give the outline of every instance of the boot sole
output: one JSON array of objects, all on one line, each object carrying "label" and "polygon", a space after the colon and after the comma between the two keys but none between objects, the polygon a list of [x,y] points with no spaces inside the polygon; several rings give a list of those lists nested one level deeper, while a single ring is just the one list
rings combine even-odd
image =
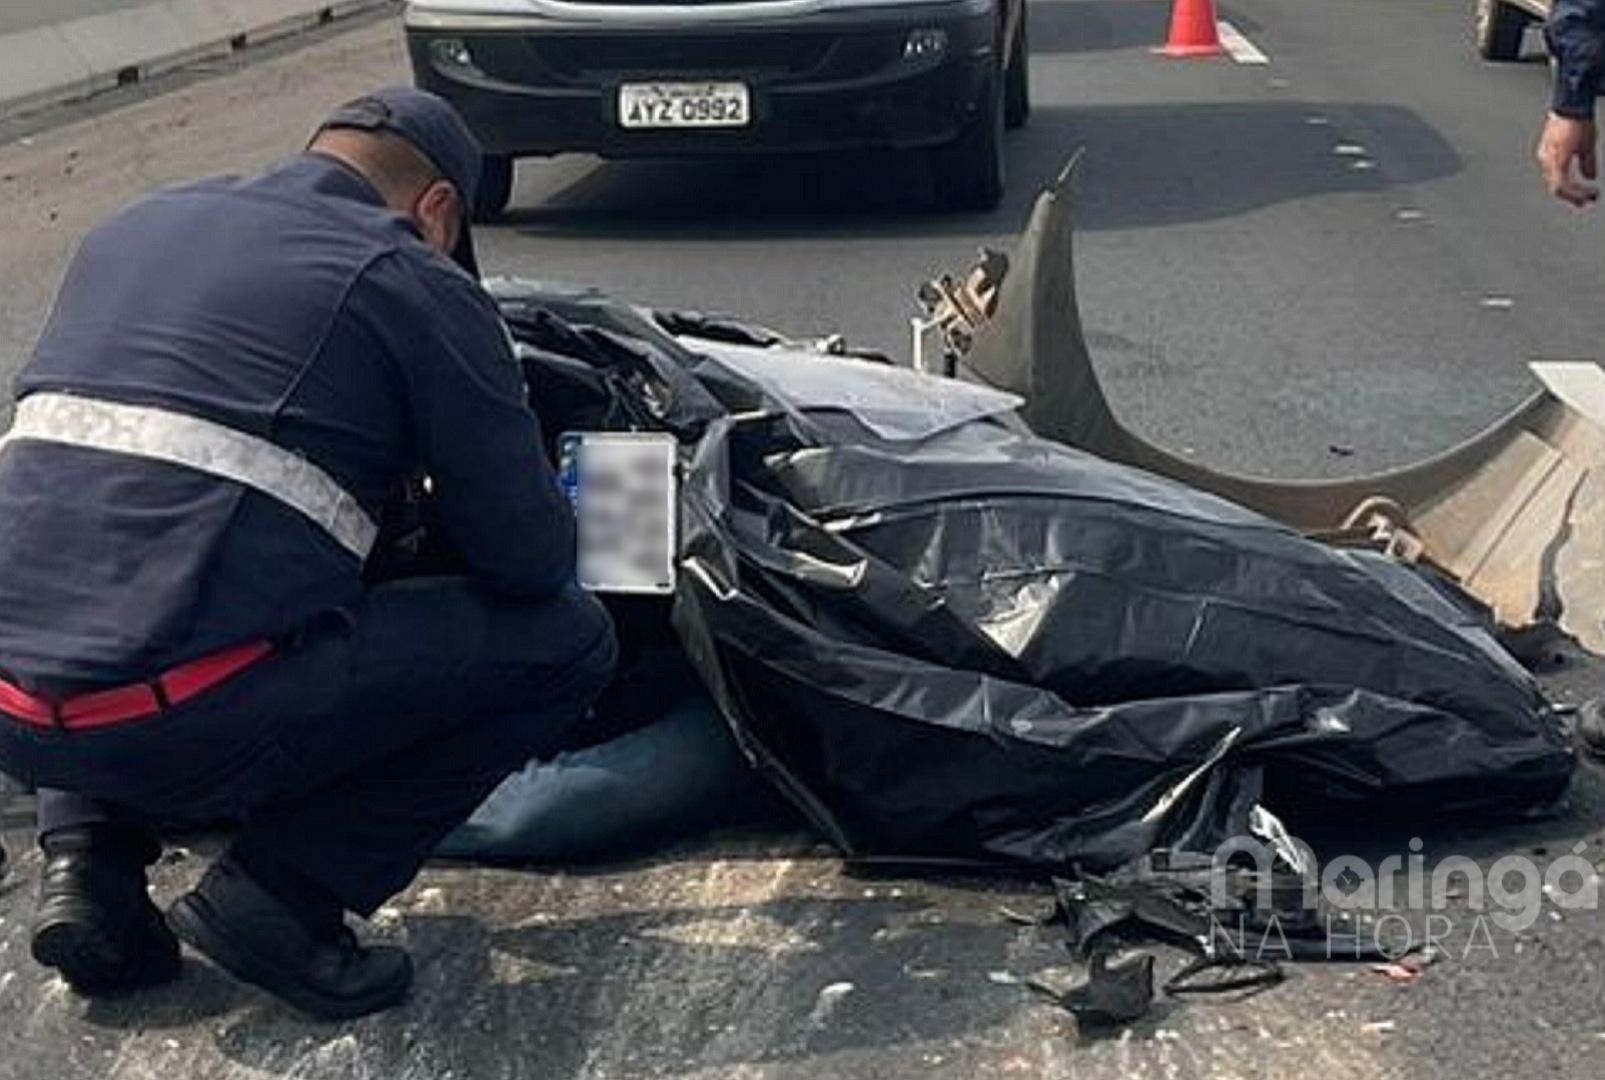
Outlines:
[{"label": "boot sole", "polygon": [[190,893],[176,901],[168,911],[168,923],[180,940],[200,952],[235,978],[266,991],[314,1019],[330,1021],[352,1020],[399,1005],[405,1000],[411,985],[410,977],[355,998],[333,997],[310,987],[280,965],[264,958],[246,946],[242,946],[202,897]]},{"label": "boot sole", "polygon": [[126,941],[92,919],[76,919],[69,916],[47,919],[35,927],[31,943],[31,954],[39,964],[57,971],[74,991],[90,997],[111,996],[174,982],[182,972],[181,958],[175,940],[170,951],[161,943],[150,944],[144,951],[129,951]]}]

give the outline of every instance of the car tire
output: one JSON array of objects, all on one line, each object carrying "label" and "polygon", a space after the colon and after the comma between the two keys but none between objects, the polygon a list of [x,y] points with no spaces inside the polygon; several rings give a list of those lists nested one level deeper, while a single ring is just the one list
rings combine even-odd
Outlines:
[{"label": "car tire", "polygon": [[1005,74],[1005,95],[1004,116],[1006,129],[1013,130],[1024,127],[1031,115],[1031,102],[1029,84],[1030,59],[1029,48],[1029,34],[1026,7],[1022,1],[1022,9],[1009,65]]},{"label": "car tire", "polygon": [[482,172],[474,208],[474,220],[481,223],[494,221],[505,213],[511,202],[515,169],[515,158],[505,155],[486,155],[483,161]]},{"label": "car tire", "polygon": [[933,151],[930,158],[931,175],[937,203],[942,209],[958,211],[981,211],[994,209],[1002,199],[1005,183],[1003,144],[1005,109],[1002,81],[995,72],[986,82],[978,112],[967,124],[957,139]]},{"label": "car tire", "polygon": [[1503,0],[1475,0],[1474,19],[1474,35],[1478,53],[1485,59],[1493,61],[1513,61],[1519,58],[1525,29],[1531,17],[1520,8]]}]

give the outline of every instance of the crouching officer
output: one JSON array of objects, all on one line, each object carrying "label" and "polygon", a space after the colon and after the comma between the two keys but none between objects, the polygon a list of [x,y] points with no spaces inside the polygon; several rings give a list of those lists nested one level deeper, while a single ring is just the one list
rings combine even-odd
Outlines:
[{"label": "crouching officer", "polygon": [[[398,1003],[411,983],[411,963],[400,949],[361,947],[345,926],[344,912],[367,915],[408,884],[437,844],[512,770],[561,749],[610,677],[616,649],[606,613],[574,585],[574,523],[549,466],[504,325],[475,274],[468,221],[482,153],[458,116],[438,97],[394,88],[344,106],[323,125],[307,152],[255,178],[220,178],[157,193],[124,210],[83,241],[32,360],[18,378],[16,418],[0,452],[0,769],[39,787],[44,874],[32,953],[84,994],[111,993],[172,979],[180,972],[177,935],[230,972],[321,1018],[353,1017]],[[441,525],[467,573],[364,587],[362,573],[383,507],[407,475],[428,473]],[[163,920],[146,893],[145,869],[160,853],[150,822],[242,819],[234,844]]]}]

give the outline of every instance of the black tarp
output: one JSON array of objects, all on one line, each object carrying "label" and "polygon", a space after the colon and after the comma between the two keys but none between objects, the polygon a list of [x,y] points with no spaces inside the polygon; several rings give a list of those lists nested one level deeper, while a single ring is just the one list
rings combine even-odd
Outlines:
[{"label": "black tarp", "polygon": [[1497,644],[1487,613],[1430,573],[1365,552],[1333,549],[1226,501],[1031,435],[991,396],[878,365],[743,346],[774,342],[728,321],[702,321],[719,341],[670,336],[698,330],[697,316],[658,319],[594,295],[508,282],[497,286],[547,428],[630,427],[674,431],[684,445],[682,568],[672,619],[683,645],[752,759],[849,855],[1010,861],[1047,867],[1115,868],[1158,848],[1205,850],[1243,831],[1255,803],[1297,820],[1381,814],[1396,822],[1449,813],[1516,811],[1555,797],[1573,765],[1561,727],[1530,676]]}]

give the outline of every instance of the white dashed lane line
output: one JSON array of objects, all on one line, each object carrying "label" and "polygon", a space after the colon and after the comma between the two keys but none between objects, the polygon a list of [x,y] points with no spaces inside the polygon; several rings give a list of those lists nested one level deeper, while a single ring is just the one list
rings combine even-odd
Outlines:
[{"label": "white dashed lane line", "polygon": [[1247,65],[1264,65],[1269,63],[1269,57],[1256,46],[1231,23],[1224,20],[1217,20],[1217,28],[1221,45],[1236,63]]}]

